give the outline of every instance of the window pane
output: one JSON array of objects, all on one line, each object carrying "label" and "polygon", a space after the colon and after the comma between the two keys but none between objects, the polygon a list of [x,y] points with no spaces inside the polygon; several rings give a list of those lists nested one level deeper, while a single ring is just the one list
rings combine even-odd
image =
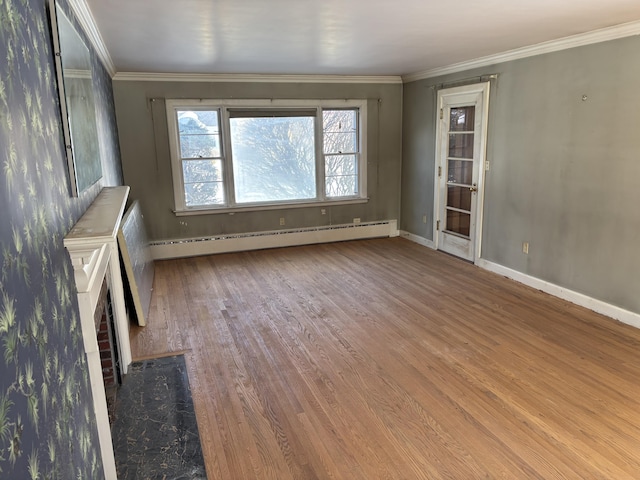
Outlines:
[{"label": "window pane", "polygon": [[229,118],[236,203],[264,202],[311,199],[316,197],[315,162],[314,117],[287,117]]},{"label": "window pane", "polygon": [[185,160],[183,163],[183,177],[185,183],[208,182],[218,182],[222,181],[222,164],[221,160]]},{"label": "window pane", "polygon": [[323,131],[334,130],[357,131],[357,109],[323,109]]},{"label": "window pane", "polygon": [[326,177],[326,196],[330,198],[333,197],[339,197],[352,196],[357,194],[357,175],[341,175],[339,176]]},{"label": "window pane", "polygon": [[357,185],[357,155],[327,155],[325,158],[325,170],[326,192],[327,197],[353,196],[358,194]]},{"label": "window pane", "polygon": [[220,205],[224,204],[224,194],[222,182],[199,182],[197,183],[185,183],[185,203],[187,207],[211,205]]},{"label": "window pane", "polygon": [[449,133],[449,157],[472,159],[474,153],[473,149],[474,145],[474,134]]},{"label": "window pane", "polygon": [[325,132],[324,139],[324,153],[353,153],[357,151],[357,139],[356,132]]},{"label": "window pane", "polygon": [[218,110],[206,111],[177,110],[181,158],[215,158],[221,156],[220,147]]},{"label": "window pane", "polygon": [[357,171],[357,162],[356,155],[327,155],[325,158],[325,168],[326,176],[344,175],[347,174],[355,175]]},{"label": "window pane", "polygon": [[357,110],[323,110],[323,147],[324,153],[353,153],[358,151],[357,122]]},{"label": "window pane", "polygon": [[447,196],[447,206],[467,211],[471,211],[471,190],[467,187],[449,186]]},{"label": "window pane", "polygon": [[446,230],[464,236],[469,237],[470,231],[470,214],[459,212],[452,210],[447,210]]},{"label": "window pane", "polygon": [[455,183],[471,185],[472,183],[473,168],[473,164],[471,161],[463,160],[448,160],[448,172],[447,181],[451,183]]},{"label": "window pane", "polygon": [[450,113],[450,131],[465,131],[472,132],[474,131],[475,117],[475,107],[472,106],[465,107],[451,108]]}]

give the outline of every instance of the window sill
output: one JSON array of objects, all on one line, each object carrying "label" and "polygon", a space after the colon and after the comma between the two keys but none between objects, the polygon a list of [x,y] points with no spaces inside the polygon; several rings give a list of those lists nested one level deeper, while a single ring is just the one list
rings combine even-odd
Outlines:
[{"label": "window sill", "polygon": [[233,214],[241,212],[247,212],[273,210],[282,210],[296,208],[328,207],[367,203],[370,199],[368,198],[361,198],[347,199],[335,201],[319,201],[290,203],[266,204],[229,207],[211,208],[207,207],[203,208],[193,208],[182,210],[175,210],[173,211],[176,216],[208,215],[215,214]]}]

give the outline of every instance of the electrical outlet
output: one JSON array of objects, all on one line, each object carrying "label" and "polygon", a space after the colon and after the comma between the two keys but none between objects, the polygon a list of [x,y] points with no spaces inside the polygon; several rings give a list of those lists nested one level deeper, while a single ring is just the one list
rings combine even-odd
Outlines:
[{"label": "electrical outlet", "polygon": [[359,224],[361,221],[362,220],[358,217],[354,217],[356,218],[353,218],[353,223],[355,224]]},{"label": "electrical outlet", "polygon": [[522,251],[524,254],[528,254],[529,252],[529,242],[523,242],[522,247]]},{"label": "electrical outlet", "polygon": [[285,218],[283,217],[281,217],[279,222],[280,226],[284,226],[285,224]]},{"label": "electrical outlet", "polygon": [[322,208],[321,211],[321,215],[326,215],[326,209]]},{"label": "electrical outlet", "polygon": [[426,224],[427,222],[427,216],[425,215],[423,215],[422,219],[422,223]]}]

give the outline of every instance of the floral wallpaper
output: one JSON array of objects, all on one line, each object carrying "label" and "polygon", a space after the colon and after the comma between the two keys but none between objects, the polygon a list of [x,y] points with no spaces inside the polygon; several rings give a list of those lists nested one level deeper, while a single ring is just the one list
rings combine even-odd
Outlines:
[{"label": "floral wallpaper", "polygon": [[[83,348],[73,271],[62,239],[98,194],[101,186],[122,184],[122,179],[111,80],[87,39],[95,72],[94,86],[104,178],[78,198],[71,197],[63,143],[47,4],[47,0],[0,0],[0,202],[2,209],[0,228],[0,478],[23,479],[90,479],[103,477],[87,367]],[[77,28],[82,31],[64,0],[62,6]]]}]

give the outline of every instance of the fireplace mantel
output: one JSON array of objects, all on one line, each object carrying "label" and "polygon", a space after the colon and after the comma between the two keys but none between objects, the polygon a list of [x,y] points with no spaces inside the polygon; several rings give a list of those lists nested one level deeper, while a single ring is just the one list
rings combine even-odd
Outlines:
[{"label": "fireplace mantel", "polygon": [[109,480],[117,478],[109,420],[94,318],[94,314],[103,282],[106,277],[110,287],[119,357],[122,373],[126,374],[131,361],[131,354],[129,338],[129,323],[126,311],[117,240],[117,234],[124,211],[129,192],[129,186],[103,188],[92,204],[65,238],[64,242],[72,261],[78,293],[78,299],[84,346],[90,376],[95,416],[97,424],[105,478]]}]

